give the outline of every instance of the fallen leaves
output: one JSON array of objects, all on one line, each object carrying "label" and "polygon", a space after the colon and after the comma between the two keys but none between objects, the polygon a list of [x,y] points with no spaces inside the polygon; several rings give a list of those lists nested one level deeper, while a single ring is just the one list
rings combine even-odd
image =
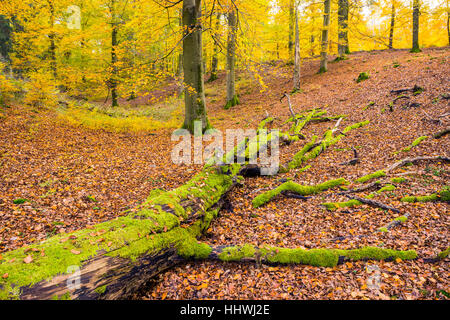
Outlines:
[{"label": "fallen leaves", "polygon": [[29,255],[23,259],[23,262],[27,264],[31,263],[33,260],[32,256],[30,255]]}]

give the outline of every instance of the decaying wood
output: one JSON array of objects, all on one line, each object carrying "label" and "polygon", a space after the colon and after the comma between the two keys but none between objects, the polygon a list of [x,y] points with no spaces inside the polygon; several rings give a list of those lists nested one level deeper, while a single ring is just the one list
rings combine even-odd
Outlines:
[{"label": "decaying wood", "polygon": [[430,157],[424,157],[406,158],[401,160],[397,162],[385,169],[386,173],[394,170],[399,167],[403,166],[408,163],[414,163],[420,161],[443,161],[450,162],[450,158],[445,156],[434,156]]},{"label": "decaying wood", "polygon": [[354,165],[359,162],[359,157],[357,152],[355,148],[353,146],[352,148],[354,155],[354,156],[351,160],[340,163],[340,165]]},{"label": "decaying wood", "polygon": [[390,91],[391,94],[397,94],[407,92],[415,92],[419,91],[424,89],[423,88],[417,85],[413,85],[415,86],[411,88],[407,88],[395,89]]},{"label": "decaying wood", "polygon": [[397,209],[391,206],[387,205],[375,200],[365,198],[354,196],[346,195],[347,198],[357,200],[361,202],[362,203],[364,203],[374,207],[378,207],[383,209],[386,210],[390,210],[394,212],[400,213],[400,210]]},{"label": "decaying wood", "polygon": [[360,187],[352,189],[337,193],[339,195],[343,195],[353,193],[357,193],[361,192],[374,188],[378,189],[382,187],[383,185],[384,184],[377,181],[367,184],[366,184]]},{"label": "decaying wood", "polygon": [[444,136],[450,133],[450,127],[447,127],[447,128],[438,132],[433,135],[433,138],[438,139],[439,139]]},{"label": "decaying wood", "polygon": [[286,97],[288,102],[289,112],[290,110],[291,115],[293,118],[294,120],[296,117],[294,111],[293,111],[290,99],[290,95],[289,94],[285,92],[281,98],[280,99],[280,103],[284,98],[285,97]]}]

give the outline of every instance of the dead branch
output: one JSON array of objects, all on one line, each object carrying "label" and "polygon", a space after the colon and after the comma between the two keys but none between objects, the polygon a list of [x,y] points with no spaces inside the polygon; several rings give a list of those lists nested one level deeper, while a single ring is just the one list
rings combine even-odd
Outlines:
[{"label": "dead branch", "polygon": [[420,161],[443,161],[450,162],[450,158],[443,156],[435,156],[431,157],[425,157],[407,158],[403,159],[395,163],[389,167],[384,170],[388,172],[392,171],[397,168],[403,166],[408,163],[414,163]]},{"label": "dead branch", "polygon": [[400,213],[400,210],[397,209],[388,205],[387,205],[375,200],[364,198],[359,197],[355,196],[346,195],[347,198],[357,200],[361,202],[362,203],[367,204],[374,207],[378,207],[383,209],[386,210],[390,210],[394,212]]}]

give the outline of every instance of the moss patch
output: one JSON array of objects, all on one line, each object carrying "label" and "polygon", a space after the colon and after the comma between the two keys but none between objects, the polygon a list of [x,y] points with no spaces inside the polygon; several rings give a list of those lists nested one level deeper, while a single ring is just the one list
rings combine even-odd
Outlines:
[{"label": "moss patch", "polygon": [[380,170],[375,172],[361,177],[356,180],[356,182],[361,183],[363,183],[376,178],[383,177],[387,174],[385,172],[384,170]]}]

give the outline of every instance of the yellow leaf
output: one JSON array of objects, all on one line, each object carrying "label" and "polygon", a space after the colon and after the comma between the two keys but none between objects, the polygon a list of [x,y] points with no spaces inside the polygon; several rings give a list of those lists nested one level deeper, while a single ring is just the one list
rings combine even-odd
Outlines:
[{"label": "yellow leaf", "polygon": [[200,289],[207,288],[208,287],[208,283],[205,282],[203,283],[197,287],[197,290],[202,290]]}]

